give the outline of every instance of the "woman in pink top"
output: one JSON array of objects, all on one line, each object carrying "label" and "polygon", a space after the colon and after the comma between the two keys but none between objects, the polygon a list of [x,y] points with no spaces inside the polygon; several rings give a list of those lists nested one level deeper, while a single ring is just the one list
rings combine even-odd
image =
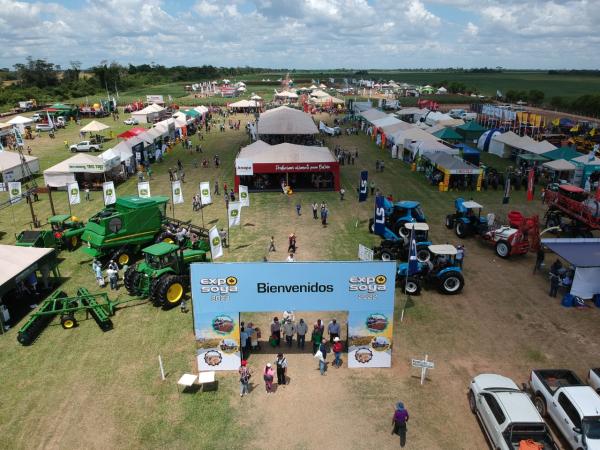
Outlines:
[{"label": "woman in pink top", "polygon": [[274,372],[272,368],[270,363],[267,363],[266,367],[265,368],[263,378],[264,378],[266,390],[267,394],[273,393],[273,388]]}]

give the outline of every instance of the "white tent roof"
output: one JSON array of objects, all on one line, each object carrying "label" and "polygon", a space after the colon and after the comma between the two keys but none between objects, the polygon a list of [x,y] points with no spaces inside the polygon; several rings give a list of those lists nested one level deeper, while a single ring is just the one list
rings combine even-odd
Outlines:
[{"label": "white tent roof", "polygon": [[521,141],[521,137],[511,131],[492,137],[492,140],[506,144],[515,147],[519,148]]},{"label": "white tent roof", "polygon": [[425,152],[434,153],[441,152],[446,153],[452,155],[458,154],[459,150],[450,147],[442,143],[435,140],[415,140],[406,147],[416,158],[416,154],[424,154]]},{"label": "white tent roof", "polygon": [[171,118],[158,122],[153,127],[164,133],[168,133],[168,128],[171,123],[175,124],[175,119]]},{"label": "white tent roof", "polygon": [[240,108],[257,107],[257,103],[255,101],[251,100],[240,100],[240,101],[229,104],[229,107],[236,108]]},{"label": "white tent roof", "polygon": [[[19,154],[15,152],[9,151],[0,152],[0,172],[3,172],[12,169],[21,165],[21,158]],[[39,158],[27,155],[23,155],[27,164],[37,160]]]},{"label": "white tent roof", "polygon": [[403,121],[399,121],[399,122],[393,124],[380,127],[386,135],[387,136],[392,135],[400,131],[409,129],[414,128],[413,125]]},{"label": "white tent roof", "polygon": [[311,116],[302,111],[284,106],[266,111],[259,116],[258,125],[258,135],[274,134],[297,135],[317,134],[318,130]]},{"label": "white tent roof", "polygon": [[3,285],[13,279],[45,256],[55,251],[54,249],[50,248],[24,247],[9,245],[0,245],[0,261],[2,261],[2,269],[0,272],[0,285]]},{"label": "white tent roof", "polygon": [[559,160],[555,160],[548,162],[543,163],[542,165],[552,170],[559,171],[574,171],[576,168],[575,164],[572,163],[564,159],[557,159]]},{"label": "white tent roof", "polygon": [[110,149],[108,149],[115,153],[119,155],[120,161],[121,162],[123,162],[129,160],[133,155],[131,148],[128,144],[128,141],[122,141],[114,147]]},{"label": "white tent roof", "polygon": [[208,112],[208,108],[204,106],[199,106],[194,108],[198,113],[203,114],[207,112]]},{"label": "white tent roof", "polygon": [[18,124],[30,124],[34,122],[31,118],[29,118],[22,116],[18,115],[7,122],[7,123],[15,125]]},{"label": "white tent roof", "polygon": [[186,119],[186,115],[181,111],[178,111],[171,116],[176,119],[179,118]]},{"label": "white tent roof", "polygon": [[166,132],[162,131],[155,127],[153,127],[146,132],[148,135],[154,139],[155,139],[164,135],[165,133]]},{"label": "white tent roof", "polygon": [[256,95],[252,95],[251,98],[250,96],[251,100],[262,100],[262,97],[259,96],[255,94]]},{"label": "white tent roof", "polygon": [[414,107],[408,107],[400,110],[395,113],[395,115],[400,115],[398,116],[407,115],[413,115],[415,114],[422,115],[428,112],[428,110]]},{"label": "white tent roof", "polygon": [[389,115],[377,109],[373,108],[370,109],[362,112],[360,114],[366,121],[371,122],[388,116]]},{"label": "white tent roof", "polygon": [[154,102],[141,110],[139,110],[132,114],[147,114],[159,112],[160,112],[166,109],[165,108],[155,103]]},{"label": "white tent roof", "polygon": [[93,120],[88,124],[80,129],[81,132],[99,132],[107,129],[111,127],[95,120]]},{"label": "white tent roof", "polygon": [[144,143],[149,144],[153,144],[154,142],[154,136],[152,135],[147,131],[146,131],[134,136],[142,140]]},{"label": "white tent roof", "polygon": [[45,184],[52,187],[62,187],[67,184],[75,181],[74,173],[102,173],[106,171],[106,165],[103,159],[97,156],[81,153],[75,155],[43,171]]},{"label": "white tent roof", "polygon": [[111,168],[115,167],[120,164],[121,160],[121,156],[119,152],[114,150],[115,149],[108,149],[100,154],[99,156],[104,160],[107,167]]},{"label": "white tent roof", "polygon": [[438,141],[437,137],[433,136],[425,131],[413,126],[413,127],[405,129],[390,135],[387,138],[398,144],[403,144],[405,139],[416,140],[423,140]]},{"label": "white tent roof", "polygon": [[595,157],[595,155],[590,161],[590,155],[585,154],[587,155],[583,155],[576,158],[571,159],[572,162],[574,162],[585,165],[600,165],[600,158]]},{"label": "white tent roof", "polygon": [[322,83],[318,86],[320,87],[318,88],[325,89],[327,86]]},{"label": "white tent roof", "polygon": [[309,95],[312,97],[322,98],[323,97],[328,97],[331,95],[321,90],[315,90]]},{"label": "white tent roof", "polygon": [[182,117],[176,117],[174,118],[176,127],[180,128],[187,125],[187,121],[185,117],[185,115],[182,119]]},{"label": "white tent roof", "polygon": [[298,95],[292,92],[286,91],[282,91],[280,92],[275,94],[276,97],[293,98],[298,98]]},{"label": "white tent roof", "polygon": [[286,143],[271,145],[259,140],[254,143],[242,148],[237,158],[252,160],[253,163],[287,163],[310,162],[336,162],[336,158],[327,147],[305,146]]},{"label": "white tent roof", "polygon": [[392,115],[388,115],[385,117],[383,117],[379,119],[373,120],[371,122],[374,126],[379,127],[383,127],[396,124],[401,123],[401,121]]},{"label": "white tent roof", "polygon": [[313,84],[314,85],[312,85],[307,89],[314,90],[318,89],[318,87]]}]

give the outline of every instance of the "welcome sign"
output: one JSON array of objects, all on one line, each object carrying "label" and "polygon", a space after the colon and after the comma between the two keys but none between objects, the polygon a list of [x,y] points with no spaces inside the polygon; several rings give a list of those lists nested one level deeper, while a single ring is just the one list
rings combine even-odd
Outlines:
[{"label": "welcome sign", "polygon": [[240,364],[239,319],[240,312],[264,312],[278,310],[329,311],[341,310],[348,311],[348,363],[351,368],[391,367],[391,360],[396,263],[379,261],[375,262],[299,262],[292,264],[284,262],[264,263],[213,263],[191,264],[191,277],[194,317],[194,327],[198,350],[197,354],[199,370],[237,370]]}]

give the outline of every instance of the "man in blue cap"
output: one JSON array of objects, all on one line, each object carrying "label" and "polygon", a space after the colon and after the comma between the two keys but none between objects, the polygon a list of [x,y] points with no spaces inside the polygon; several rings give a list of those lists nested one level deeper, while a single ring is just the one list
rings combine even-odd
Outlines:
[{"label": "man in blue cap", "polygon": [[402,402],[398,402],[396,405],[396,409],[393,418],[393,429],[392,434],[396,434],[400,436],[400,446],[404,448],[406,441],[406,424],[409,419],[409,415]]}]

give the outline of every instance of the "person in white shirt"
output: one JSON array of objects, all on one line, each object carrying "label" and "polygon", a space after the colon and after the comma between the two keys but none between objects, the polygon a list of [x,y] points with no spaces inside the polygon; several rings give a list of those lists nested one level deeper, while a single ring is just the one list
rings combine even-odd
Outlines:
[{"label": "person in white shirt", "polygon": [[295,262],[294,254],[292,253],[290,253],[287,258],[287,262]]}]

